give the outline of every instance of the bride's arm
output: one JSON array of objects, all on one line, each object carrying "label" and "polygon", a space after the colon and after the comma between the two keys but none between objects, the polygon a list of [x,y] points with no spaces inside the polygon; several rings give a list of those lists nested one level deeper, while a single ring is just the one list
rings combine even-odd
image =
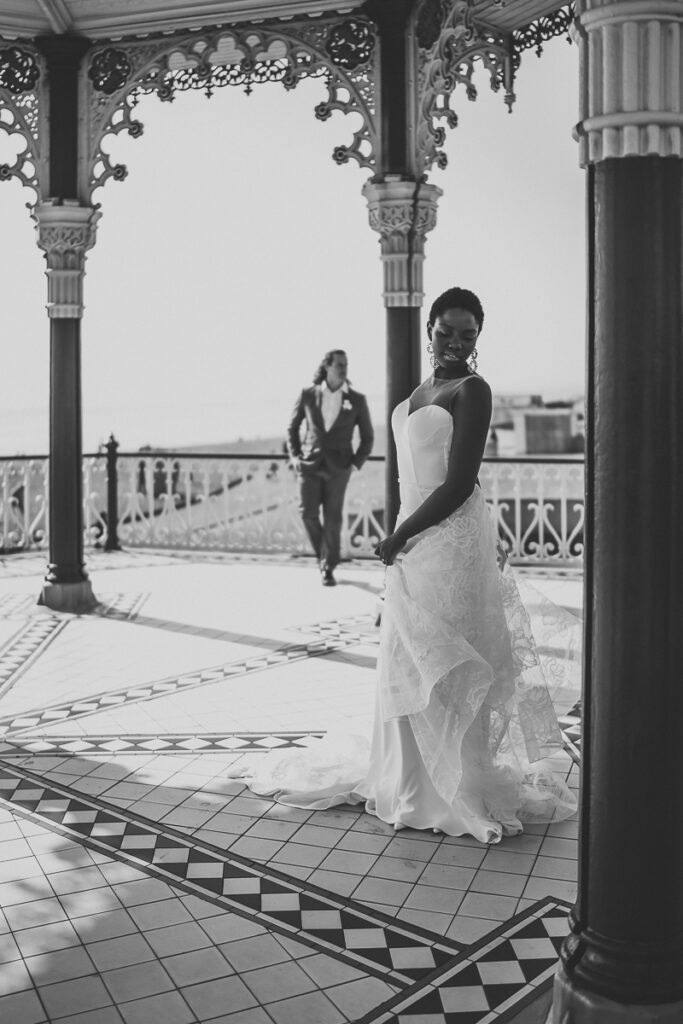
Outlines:
[{"label": "bride's arm", "polygon": [[386,564],[390,564],[394,557],[405,545],[409,539],[445,519],[464,503],[474,490],[484,452],[491,416],[492,403],[490,387],[482,378],[474,378],[461,387],[454,397],[451,409],[453,417],[453,435],[445,479],[402,524],[377,547],[377,554]]}]

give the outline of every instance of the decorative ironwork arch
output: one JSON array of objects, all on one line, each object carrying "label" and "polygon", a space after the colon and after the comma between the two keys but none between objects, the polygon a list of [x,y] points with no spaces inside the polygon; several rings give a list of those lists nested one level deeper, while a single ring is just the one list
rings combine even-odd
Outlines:
[{"label": "decorative ironwork arch", "polygon": [[339,145],[333,152],[333,158],[339,165],[353,159],[362,167],[373,168],[378,157],[378,134],[375,121],[376,110],[377,54],[374,25],[368,19],[354,16],[343,20],[317,19],[304,22],[232,26],[179,34],[154,40],[131,40],[95,47],[89,56],[82,79],[85,119],[81,191],[82,201],[91,202],[93,192],[112,178],[120,181],[128,175],[124,164],[114,164],[102,147],[104,139],[124,131],[135,138],[143,134],[143,125],[134,115],[140,95],[156,93],[162,101],[172,101],[177,93],[196,88],[210,97],[215,89],[227,86],[242,86],[248,95],[256,83],[279,82],[290,91],[304,78],[322,78],[327,88],[327,98],[314,108],[315,117],[324,121],[335,111],[360,114],[361,121],[349,146]]},{"label": "decorative ironwork arch", "polygon": [[44,115],[40,101],[40,84],[44,66],[42,56],[30,45],[13,43],[0,47],[0,130],[8,136],[22,138],[25,147],[18,152],[13,162],[0,164],[0,182],[16,178],[25,187],[32,191],[36,202],[40,198],[44,181],[43,169],[44,161],[41,157],[41,139],[45,134]]}]

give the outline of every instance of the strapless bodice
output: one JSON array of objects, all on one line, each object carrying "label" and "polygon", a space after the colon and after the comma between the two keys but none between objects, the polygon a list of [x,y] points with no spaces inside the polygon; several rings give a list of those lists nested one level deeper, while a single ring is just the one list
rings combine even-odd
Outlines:
[{"label": "strapless bodice", "polygon": [[453,428],[453,420],[449,412],[440,406],[430,405],[419,408],[409,415],[409,398],[397,405],[392,415],[392,429],[396,445],[402,505],[405,511],[411,510],[445,480]]}]

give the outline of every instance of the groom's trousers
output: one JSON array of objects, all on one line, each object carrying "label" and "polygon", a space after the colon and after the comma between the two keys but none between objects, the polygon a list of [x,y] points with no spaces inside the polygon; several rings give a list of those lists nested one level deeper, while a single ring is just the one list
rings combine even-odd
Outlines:
[{"label": "groom's trousers", "polygon": [[351,472],[351,468],[333,473],[301,473],[299,478],[300,492],[300,501],[299,510],[314,551],[322,569],[333,570],[339,562],[344,498],[346,489]]}]

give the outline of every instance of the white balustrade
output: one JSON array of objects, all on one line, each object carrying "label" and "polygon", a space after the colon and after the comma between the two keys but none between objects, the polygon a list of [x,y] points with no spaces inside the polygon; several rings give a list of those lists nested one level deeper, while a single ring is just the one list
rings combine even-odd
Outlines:
[{"label": "white balustrade", "polygon": [[[311,553],[298,510],[299,498],[296,476],[283,455],[238,456],[156,452],[117,455],[118,506],[117,535],[122,546],[290,554]],[[503,543],[513,563],[568,567],[582,565],[584,513],[583,460],[571,458],[493,458],[482,463],[480,481]],[[0,552],[47,547],[47,508],[48,458],[31,458],[0,459]],[[369,460],[360,472],[352,473],[347,491],[342,539],[343,557],[370,558],[384,531],[384,459]],[[103,547],[107,539],[107,460],[103,454],[83,456],[83,514],[85,546]]]}]

